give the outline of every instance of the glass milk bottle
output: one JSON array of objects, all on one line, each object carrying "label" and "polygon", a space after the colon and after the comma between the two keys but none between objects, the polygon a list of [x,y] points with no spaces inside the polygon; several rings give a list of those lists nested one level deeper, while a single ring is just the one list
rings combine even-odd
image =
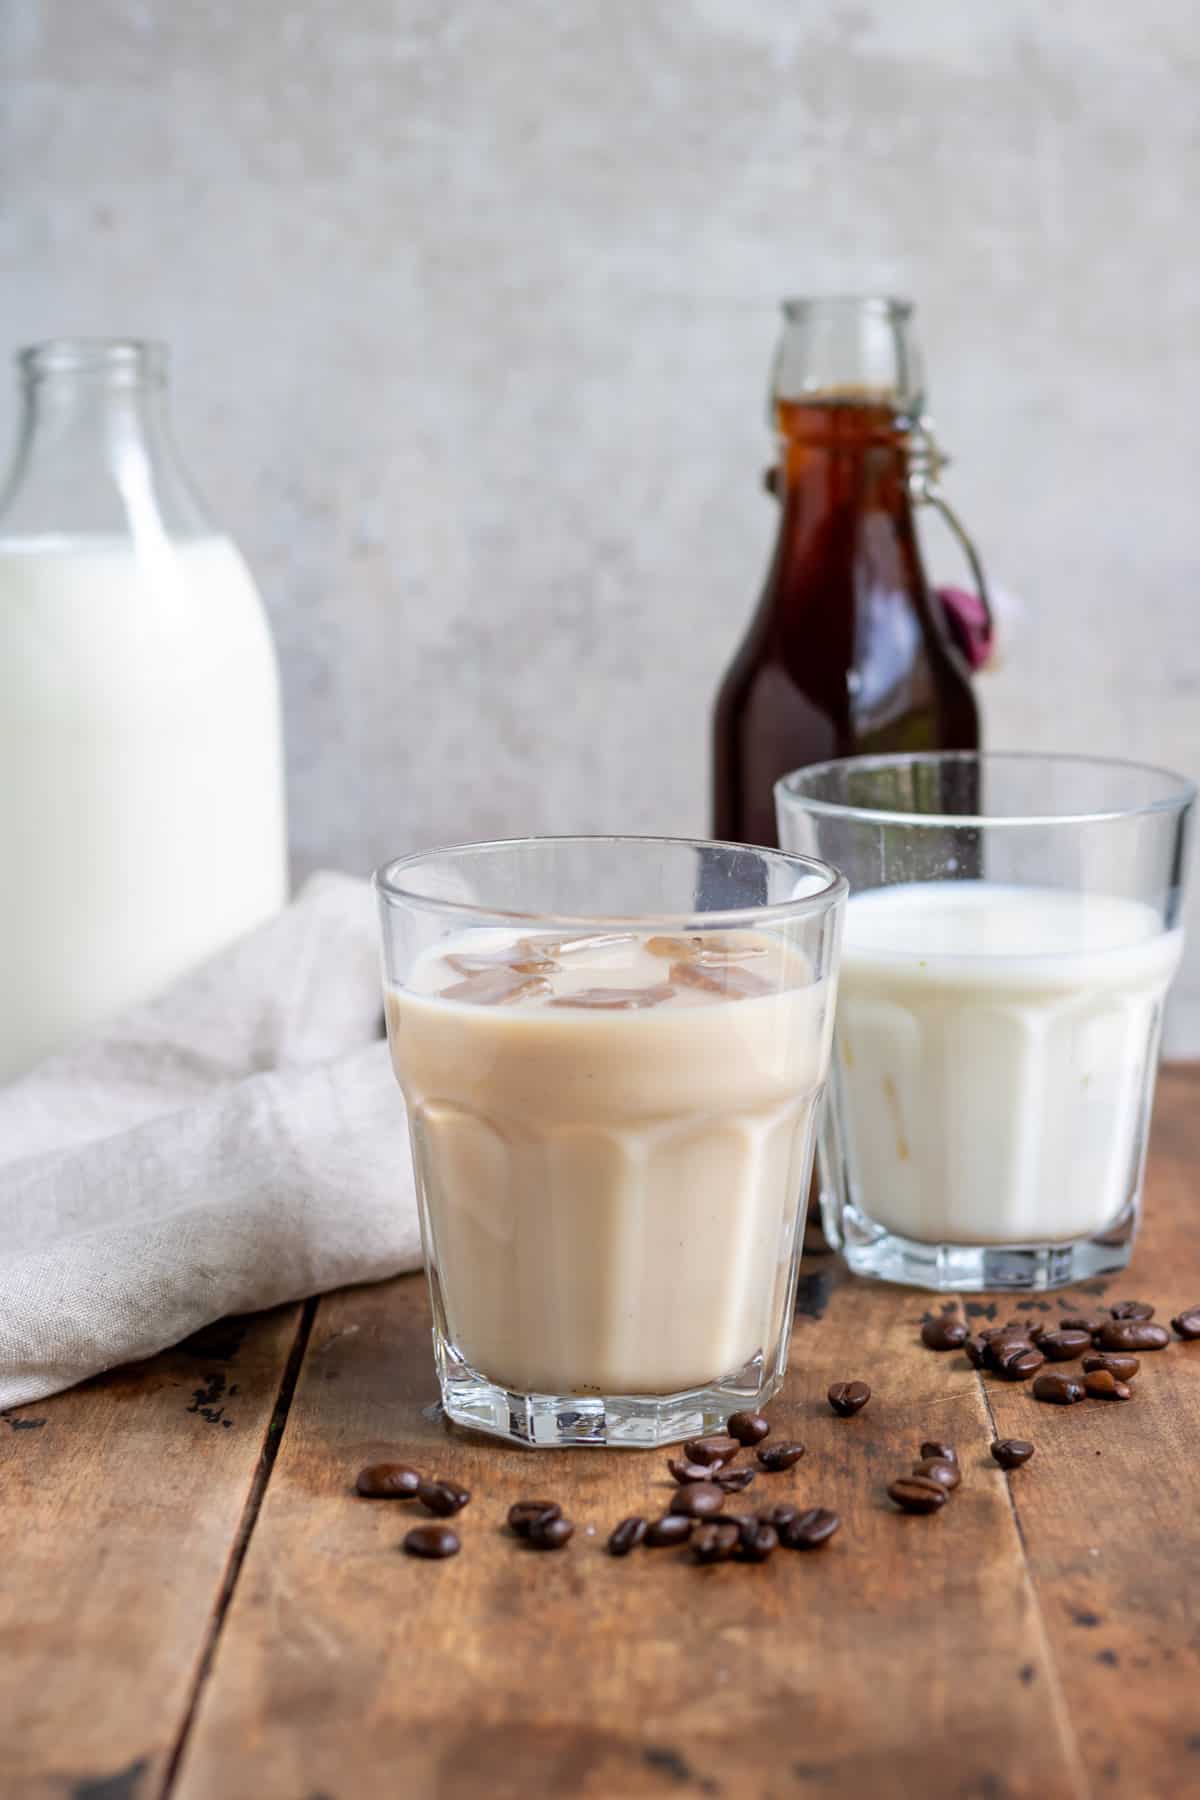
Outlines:
[{"label": "glass milk bottle", "polygon": [[113,340],[54,340],[19,353],[23,408],[14,468],[0,503],[0,833],[6,872],[0,887],[0,1080],[10,1078],[155,991],[279,909],[286,896],[286,838],[278,670],[266,617],[249,572],[233,543],[210,524],[181,470],[165,421],[166,353],[161,345]]}]

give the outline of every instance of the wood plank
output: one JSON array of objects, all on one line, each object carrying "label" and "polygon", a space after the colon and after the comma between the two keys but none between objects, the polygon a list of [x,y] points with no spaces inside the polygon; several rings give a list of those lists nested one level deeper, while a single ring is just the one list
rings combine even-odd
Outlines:
[{"label": "wood plank", "polygon": [[146,1364],[111,1373],[71,1392],[0,1416],[4,1504],[0,1516],[0,1705],[6,1728],[0,1740],[0,1793],[28,1800],[139,1800],[158,1792],[192,1696],[230,1557],[258,1468],[301,1313],[290,1307],[250,1320],[225,1322]]}]

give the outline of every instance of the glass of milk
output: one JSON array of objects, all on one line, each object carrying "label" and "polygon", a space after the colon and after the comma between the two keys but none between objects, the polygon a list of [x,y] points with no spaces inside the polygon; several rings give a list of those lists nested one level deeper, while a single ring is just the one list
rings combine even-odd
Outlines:
[{"label": "glass of milk", "polygon": [[816,851],[841,867],[850,881],[834,1069],[820,1148],[821,1202],[826,1236],[859,1274],[936,1289],[1049,1289],[1126,1265],[1136,1231],[1164,1000],[1182,952],[1181,913],[1194,789],[1188,780],[1155,768],[1076,756],[942,753],[845,759],[799,770],[776,787],[781,840],[791,851]]},{"label": "glass of milk", "polygon": [[408,1107],[443,1405],[453,1420],[521,1443],[659,1445],[723,1426],[730,1411],[764,1404],[784,1374],[819,1102],[829,1064],[845,880],[826,864],[777,852],[699,841],[625,838],[548,838],[457,848],[402,858],[378,872],[391,1059]]}]

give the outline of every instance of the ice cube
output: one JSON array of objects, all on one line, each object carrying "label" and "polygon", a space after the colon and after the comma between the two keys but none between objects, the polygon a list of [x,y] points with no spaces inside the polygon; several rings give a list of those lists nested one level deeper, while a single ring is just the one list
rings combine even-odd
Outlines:
[{"label": "ice cube", "polygon": [[746,934],[717,934],[713,933],[677,937],[655,936],[646,941],[645,948],[653,956],[676,961],[698,962],[708,965],[723,965],[751,960],[767,955],[767,944]]},{"label": "ice cube", "polygon": [[516,1000],[548,994],[551,990],[549,981],[537,975],[523,973],[514,966],[491,967],[471,974],[464,980],[442,991],[439,998],[490,1006],[506,1004]]},{"label": "ice cube", "polygon": [[660,1005],[674,996],[675,989],[668,981],[652,987],[639,988],[594,987],[559,996],[550,1002],[551,1007],[574,1007],[590,1010],[640,1010]]},{"label": "ice cube", "polygon": [[682,986],[689,987],[717,996],[733,999],[755,997],[771,992],[771,984],[761,976],[750,970],[730,965],[712,965],[695,961],[683,961],[672,965],[670,975],[672,981]]},{"label": "ice cube", "polygon": [[634,942],[634,933],[597,933],[595,934],[541,941],[525,940],[517,947],[520,952],[526,949],[542,954],[551,953],[556,957],[569,957],[587,951],[602,950]]},{"label": "ice cube", "polygon": [[451,969],[465,976],[481,973],[496,969],[512,969],[523,974],[550,974],[556,970],[557,964],[548,956],[530,953],[523,944],[514,948],[508,948],[490,953],[471,954],[455,953],[447,955],[444,960]]}]

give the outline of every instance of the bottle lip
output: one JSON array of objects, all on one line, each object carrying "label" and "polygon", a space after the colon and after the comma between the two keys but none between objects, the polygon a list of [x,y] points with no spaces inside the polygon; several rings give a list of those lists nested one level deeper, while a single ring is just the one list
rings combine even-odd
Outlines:
[{"label": "bottle lip", "polygon": [[809,296],[786,296],[780,304],[786,319],[795,320],[825,310],[856,310],[898,321],[908,319],[914,311],[914,303],[902,296],[861,294],[838,294]]},{"label": "bottle lip", "polygon": [[58,337],[20,348],[14,360],[27,383],[57,376],[81,376],[100,377],[112,384],[130,386],[163,381],[166,375],[167,347],[162,341],[116,338]]}]

